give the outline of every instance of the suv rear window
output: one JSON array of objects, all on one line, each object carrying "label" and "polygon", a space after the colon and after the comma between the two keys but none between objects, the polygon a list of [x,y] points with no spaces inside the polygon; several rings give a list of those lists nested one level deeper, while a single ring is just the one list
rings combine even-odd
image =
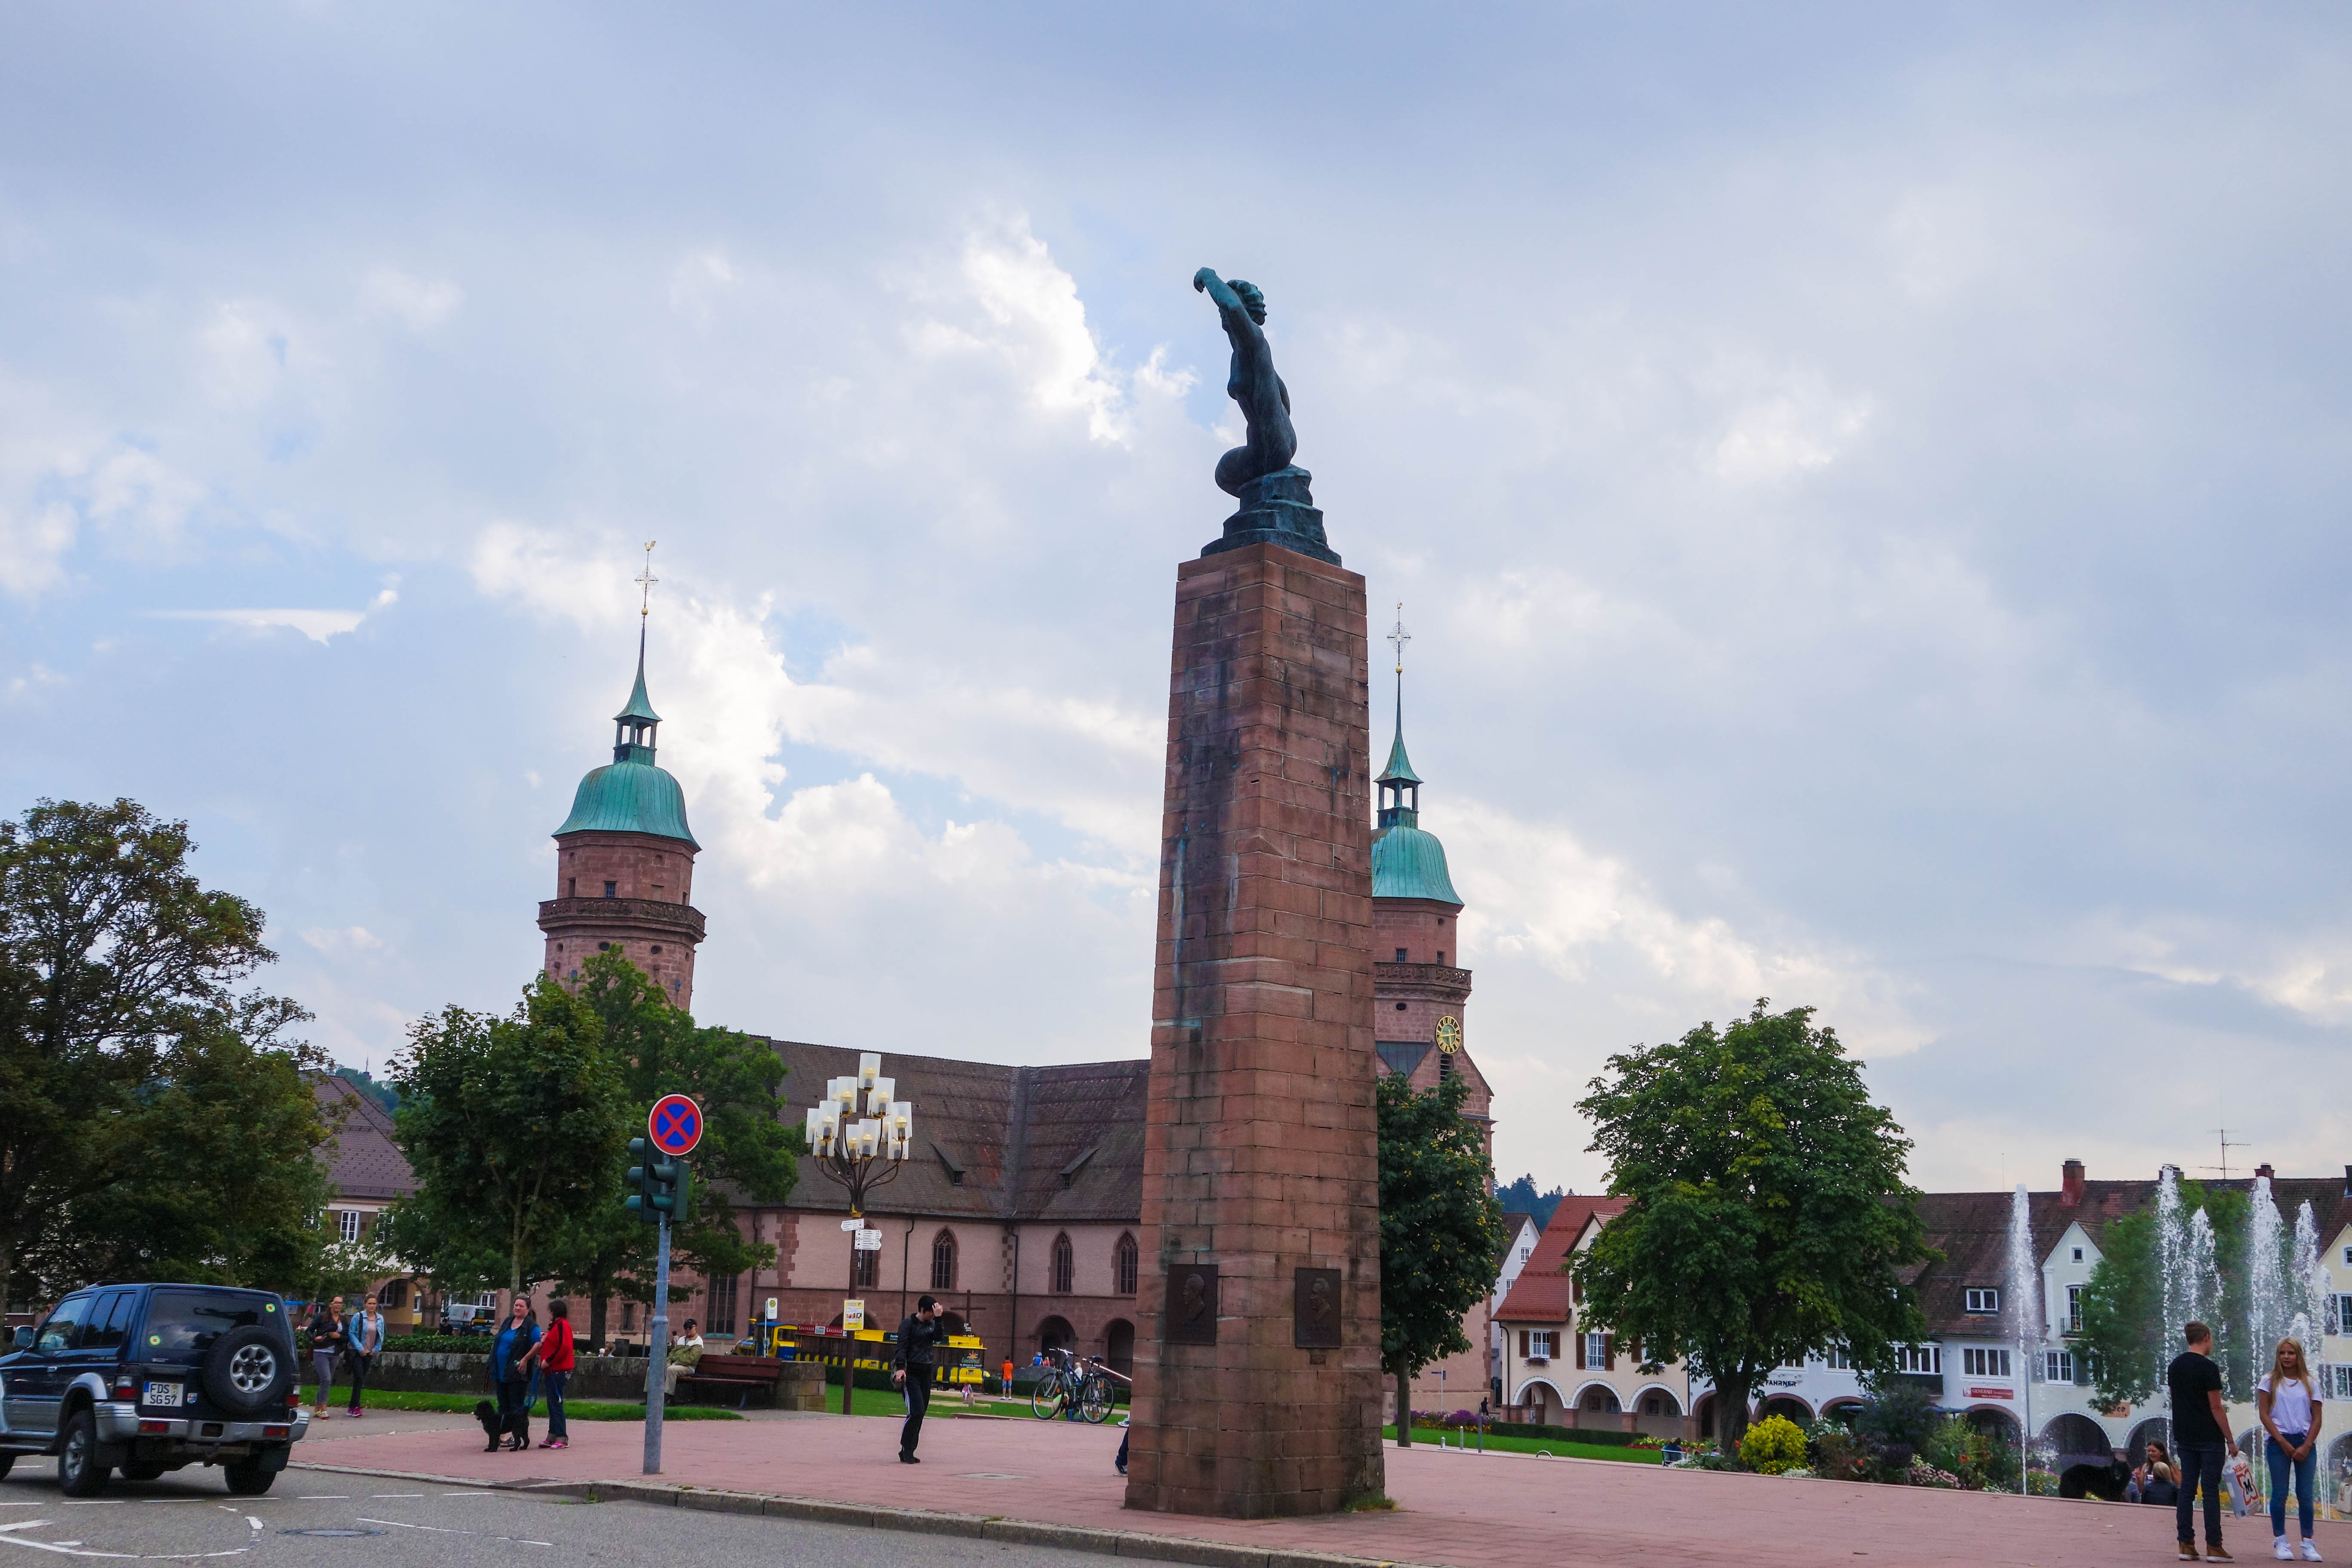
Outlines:
[{"label": "suv rear window", "polygon": [[267,1324],[285,1333],[284,1313],[275,1300],[244,1292],[183,1290],[158,1290],[151,1298],[139,1358],[194,1363],[201,1358],[221,1333],[249,1324]]}]

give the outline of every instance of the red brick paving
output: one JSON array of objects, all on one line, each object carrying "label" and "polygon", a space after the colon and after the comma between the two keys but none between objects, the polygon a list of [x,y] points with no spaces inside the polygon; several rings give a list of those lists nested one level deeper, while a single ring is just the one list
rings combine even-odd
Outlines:
[{"label": "red brick paving", "polygon": [[[1854,1562],[2041,1568],[2103,1568],[2173,1562],[2170,1510],[1661,1469],[1642,1465],[1387,1448],[1388,1488],[1397,1512],[1248,1522],[1126,1510],[1111,1463],[1118,1430],[1055,1423],[956,1418],[941,1415],[926,1426],[920,1468],[896,1463],[896,1422],[865,1416],[784,1415],[741,1423],[677,1423],[666,1428],[664,1481],[698,1487],[940,1510],[1468,1568],[1559,1568],[1559,1564],[1822,1564]],[[332,1422],[297,1450],[299,1461],[483,1479],[639,1480],[643,1428],[626,1423],[577,1423],[568,1450],[488,1455],[477,1428],[363,1435]],[[2231,1521],[2226,1537],[2241,1562],[2268,1561],[2267,1519]],[[2352,1563],[2352,1524],[2321,1523],[2318,1538],[2330,1563]]]}]

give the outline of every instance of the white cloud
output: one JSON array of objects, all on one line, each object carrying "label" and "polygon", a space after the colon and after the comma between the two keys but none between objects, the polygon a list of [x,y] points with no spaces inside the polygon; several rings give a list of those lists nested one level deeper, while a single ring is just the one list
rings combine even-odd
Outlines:
[{"label": "white cloud", "polygon": [[1743,931],[1723,915],[1676,912],[1631,866],[1592,850],[1564,826],[1525,821],[1474,799],[1448,805],[1444,837],[1456,886],[1467,901],[1461,927],[1465,951],[1532,959],[1622,1020],[1645,1023],[1654,1037],[1680,1033],[1702,1017],[1727,1018],[1764,996],[1784,1006],[1811,1003],[1859,1054],[1881,1056],[1916,1049],[1930,1036],[1908,1016],[1895,982],[1862,952],[1797,933]]},{"label": "white cloud", "polygon": [[352,632],[371,616],[397,601],[397,591],[388,584],[362,610],[286,608],[228,608],[158,611],[147,612],[152,618],[213,622],[258,630],[290,629],[322,646],[337,636]]},{"label": "white cloud", "polygon": [[1736,485],[1777,482],[1827,467],[1851,445],[1868,423],[1874,405],[1868,396],[1842,397],[1832,395],[1816,376],[1794,376],[1781,388],[1745,401],[1732,415],[1726,429],[1713,447],[1706,465],[1717,477]]},{"label": "white cloud", "polygon": [[[1084,413],[1089,437],[1097,443],[1128,444],[1134,435],[1122,376],[1105,359],[1087,322],[1075,279],[1055,263],[1045,244],[1032,234],[1026,216],[1017,216],[1002,225],[973,232],[963,245],[960,270],[961,293],[985,319],[960,326],[935,320],[921,322],[914,334],[917,347],[931,353],[985,353],[1000,358],[1015,371],[1034,405],[1054,414]],[[1147,364],[1149,387],[1164,395],[1180,395],[1192,384],[1190,374],[1170,374],[1157,352]]]},{"label": "white cloud", "polygon": [[372,269],[361,282],[360,300],[362,314],[394,317],[413,331],[422,331],[445,324],[463,303],[463,291],[456,282],[447,279],[425,280],[387,265]]},{"label": "white cloud", "polygon": [[355,925],[342,928],[313,928],[303,931],[303,941],[311,947],[323,952],[375,951],[383,949],[386,943],[363,927]]}]

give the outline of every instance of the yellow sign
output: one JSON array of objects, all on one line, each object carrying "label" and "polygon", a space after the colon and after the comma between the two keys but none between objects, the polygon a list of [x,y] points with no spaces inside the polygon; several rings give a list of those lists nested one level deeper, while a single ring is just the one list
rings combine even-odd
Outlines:
[{"label": "yellow sign", "polygon": [[864,1305],[863,1300],[845,1300],[843,1316],[843,1328],[850,1331],[861,1331],[865,1326]]},{"label": "yellow sign", "polygon": [[1441,1052],[1447,1055],[1454,1054],[1461,1048],[1462,1032],[1459,1020],[1452,1016],[1443,1016],[1438,1021],[1436,1026],[1436,1043]]}]

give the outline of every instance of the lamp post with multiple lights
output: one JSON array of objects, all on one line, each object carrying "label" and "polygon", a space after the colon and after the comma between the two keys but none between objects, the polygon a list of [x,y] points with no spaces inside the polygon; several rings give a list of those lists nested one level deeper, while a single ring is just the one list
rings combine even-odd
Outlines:
[{"label": "lamp post with multiple lights", "polygon": [[[806,1110],[806,1139],[816,1170],[846,1190],[851,1215],[841,1226],[853,1237],[848,1288],[852,1300],[857,1295],[860,1253],[879,1253],[881,1233],[866,1228],[862,1206],[867,1193],[894,1180],[904,1167],[912,1143],[912,1102],[895,1099],[895,1079],[881,1076],[882,1058],[877,1053],[863,1053],[856,1075],[829,1079],[820,1102]],[[855,1341],[851,1342],[840,1413],[850,1414],[855,1380]],[[845,1331],[848,1331],[846,1300],[844,1311]],[[857,1114],[862,1100],[866,1114]]]}]

